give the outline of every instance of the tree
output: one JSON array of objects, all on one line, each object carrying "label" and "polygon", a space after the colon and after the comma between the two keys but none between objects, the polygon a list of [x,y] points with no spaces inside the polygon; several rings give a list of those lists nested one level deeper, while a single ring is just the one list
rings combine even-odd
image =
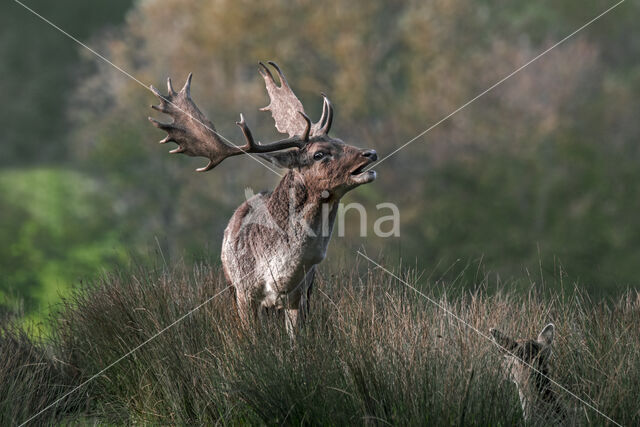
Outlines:
[{"label": "tree", "polygon": [[[621,79],[620,75],[636,75],[639,67],[611,46],[622,42],[623,33],[616,29],[609,35],[585,30],[379,166],[381,179],[372,187],[351,196],[371,204],[392,200],[402,207],[402,255],[411,259],[418,256],[429,269],[448,258],[478,259],[487,253],[487,268],[509,273],[560,257],[569,271],[590,283],[636,283],[629,267],[640,225],[627,202],[639,182],[631,165],[636,164],[638,127],[630,112],[638,110],[638,102],[624,93],[638,86],[638,79]],[[174,0],[139,3],[120,32],[100,42],[101,51],[140,79],[158,85],[169,75],[180,84],[189,71],[194,71],[193,95],[223,135],[237,142],[240,134],[233,123],[242,110],[261,140],[274,138],[269,115],[258,113],[255,107],[266,105],[266,95],[256,71],[257,59],[273,59],[280,63],[315,118],[320,113],[319,91],[326,91],[337,107],[335,134],[352,143],[362,139],[382,153],[390,152],[421,130],[438,121],[602,10],[599,2],[580,3],[580,8],[512,1],[507,7],[493,0],[471,3],[459,1],[433,2],[331,1],[319,3],[274,1],[251,4],[229,1],[210,3]],[[145,225],[136,231],[140,241],[159,235],[169,254],[196,251],[212,241],[215,253],[230,211],[241,202],[247,183],[257,191],[274,184],[275,177],[252,162],[232,160],[204,176],[191,172],[200,160],[171,159],[151,142],[161,136],[144,121],[153,96],[103,63],[78,91],[75,111],[78,127],[75,150],[114,187],[134,221]],[[615,169],[630,190],[608,196],[611,204],[619,207],[612,213],[589,201],[604,195],[599,188],[615,181],[603,171]],[[390,249],[389,241],[367,238],[368,247]],[[343,250],[361,242],[344,239],[333,244]],[[619,21],[602,19],[597,28],[616,28]],[[625,40],[626,53],[637,48]],[[626,19],[622,22],[632,31],[632,22]],[[611,135],[612,125],[622,129]]]}]

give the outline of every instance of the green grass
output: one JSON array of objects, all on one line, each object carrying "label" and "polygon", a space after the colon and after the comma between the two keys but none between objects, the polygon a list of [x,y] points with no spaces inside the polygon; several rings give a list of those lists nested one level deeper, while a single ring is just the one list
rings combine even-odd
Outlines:
[{"label": "green grass", "polygon": [[[112,424],[146,423],[155,424],[277,424],[510,425],[523,423],[515,386],[503,378],[500,353],[491,343],[382,271],[324,271],[313,290],[311,318],[293,346],[276,314],[268,314],[248,331],[239,328],[229,290],[110,369],[37,420],[42,423],[91,420]],[[7,345],[12,335],[5,329],[0,344],[0,425],[19,423],[73,386],[87,379],[226,286],[217,267],[201,265],[191,270],[177,267],[171,271],[141,268],[133,272],[112,274],[79,291],[61,305],[51,319],[52,339],[35,344],[22,335],[22,345]],[[560,294],[531,290],[528,295],[505,288],[489,290],[491,283],[479,283],[478,291],[471,293],[421,280],[417,286],[483,333],[494,326],[515,337],[532,338],[547,322],[555,322],[557,332],[551,377],[626,426],[640,423],[637,395],[640,385],[640,295],[629,292],[615,301],[593,302],[581,290]],[[607,420],[558,389],[566,405],[580,408],[578,420],[605,425]],[[43,367],[34,368],[25,355],[32,354]],[[410,272],[400,273],[412,284],[417,276]],[[21,360],[7,365],[7,359]]]}]

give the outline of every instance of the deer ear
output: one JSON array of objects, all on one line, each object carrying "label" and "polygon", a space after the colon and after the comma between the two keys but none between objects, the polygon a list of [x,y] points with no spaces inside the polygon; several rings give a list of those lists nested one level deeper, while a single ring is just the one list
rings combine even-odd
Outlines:
[{"label": "deer ear", "polygon": [[554,333],[555,329],[554,325],[550,323],[550,324],[546,325],[542,331],[540,333],[537,339],[540,343],[547,345],[551,345],[553,341],[554,337]]},{"label": "deer ear", "polygon": [[268,161],[277,167],[281,168],[290,169],[295,168],[298,164],[298,160],[297,151],[292,150],[288,151],[284,151],[269,153],[258,154],[259,157],[263,159]]}]

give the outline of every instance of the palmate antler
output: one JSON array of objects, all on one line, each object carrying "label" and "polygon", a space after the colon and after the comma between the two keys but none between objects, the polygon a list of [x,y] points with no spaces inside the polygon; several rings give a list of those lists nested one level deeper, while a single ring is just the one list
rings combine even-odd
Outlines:
[{"label": "palmate antler", "polygon": [[176,142],[179,146],[169,153],[183,153],[188,155],[209,158],[209,163],[204,167],[195,169],[200,172],[211,170],[228,157],[243,154],[272,152],[292,148],[302,148],[314,137],[327,134],[332,123],[333,111],[331,104],[324,94],[323,112],[319,121],[313,124],[305,113],[301,103],[290,88],[282,72],[274,62],[269,62],[276,70],[279,76],[281,85],[277,86],[269,69],[262,63],[260,72],[265,80],[271,103],[261,110],[271,111],[275,121],[276,128],[282,133],[289,133],[289,138],[267,144],[256,143],[242,114],[240,114],[240,121],[236,123],[241,129],[245,138],[245,145],[237,146],[226,142],[216,131],[214,126],[198,108],[190,97],[192,74],[189,75],[183,88],[179,92],[175,92],[172,86],[171,79],[167,80],[168,95],[164,96],[152,85],[151,90],[160,100],[160,104],[151,107],[172,117],[173,123],[163,123],[149,117],[152,124],[165,131],[168,135],[159,143]]},{"label": "palmate antler", "polygon": [[[306,128],[306,124],[296,112],[304,113],[304,109],[302,104],[291,89],[283,73],[274,61],[267,62],[275,69],[278,74],[280,81],[280,86],[277,86],[269,69],[261,61],[259,64],[261,68],[259,71],[265,81],[266,88],[271,100],[269,105],[260,109],[262,111],[271,111],[275,124],[276,129],[282,133],[287,134],[291,137],[298,135]],[[322,115],[318,122],[314,123],[311,128],[311,136],[316,136],[324,134],[328,134],[333,120],[333,108],[329,100],[323,93],[323,108]]]}]

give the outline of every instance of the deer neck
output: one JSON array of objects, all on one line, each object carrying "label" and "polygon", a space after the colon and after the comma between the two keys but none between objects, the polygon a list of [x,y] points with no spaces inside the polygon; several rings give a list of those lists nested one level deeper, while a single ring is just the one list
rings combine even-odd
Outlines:
[{"label": "deer neck", "polygon": [[545,376],[543,376],[537,373],[533,373],[525,385],[516,383],[525,420],[530,421],[537,417],[552,418],[558,421],[563,421],[566,416],[564,409],[558,400],[556,395],[551,388],[551,383],[548,377],[549,373],[547,369],[541,369]]},{"label": "deer neck", "polygon": [[278,226],[285,231],[288,238],[301,242],[302,244],[319,245],[321,250],[326,250],[335,221],[339,201],[323,197],[322,190],[315,187],[313,183],[307,182],[301,174],[294,170],[290,170],[283,178],[269,197],[267,204],[268,211]]}]

